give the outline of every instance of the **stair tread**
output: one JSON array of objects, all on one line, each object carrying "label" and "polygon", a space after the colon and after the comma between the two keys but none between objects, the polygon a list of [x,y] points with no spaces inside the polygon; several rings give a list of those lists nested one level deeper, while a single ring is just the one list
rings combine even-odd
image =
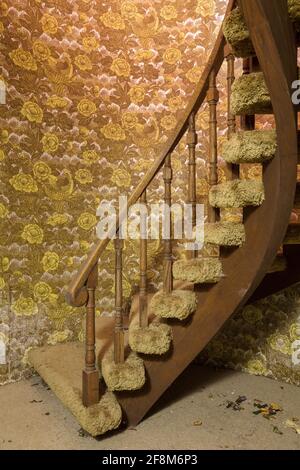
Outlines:
[{"label": "stair tread", "polygon": [[272,114],[273,112],[270,96],[265,82],[263,72],[253,72],[253,73],[242,76],[235,80],[232,89],[231,101],[232,111],[235,115],[254,114]]},{"label": "stair tread", "polygon": [[161,356],[168,352],[170,348],[172,339],[172,329],[169,325],[157,321],[148,325],[148,327],[132,326],[129,331],[129,344],[132,351],[139,353],[153,355],[157,356]]},{"label": "stair tread", "polygon": [[215,245],[222,246],[238,246],[242,245],[245,241],[245,228],[243,223],[226,222],[222,222],[211,223],[205,224],[204,231],[204,236],[205,242]]},{"label": "stair tread", "polygon": [[82,403],[82,373],[84,362],[84,344],[79,342],[66,343],[36,348],[29,351],[28,357],[30,363],[51,389],[62,402],[72,413],[84,429],[94,436],[100,435],[110,430],[118,428],[120,424],[122,416],[122,411],[114,395],[110,392],[106,392],[101,399],[99,403],[88,408],[84,407]]},{"label": "stair tread", "polygon": [[174,279],[177,279],[185,281],[193,282],[196,284],[208,284],[217,283],[221,279],[223,275],[222,268],[222,263],[219,258],[212,258],[207,257],[205,258],[197,258],[189,260],[180,260],[176,261],[173,265],[173,273]]},{"label": "stair tread", "polygon": [[253,130],[249,131],[244,131],[233,134],[228,141],[225,141],[222,148],[222,158],[228,163],[238,164],[247,163],[262,163],[273,158],[276,152],[277,145],[276,132],[275,130]]},{"label": "stair tread", "polygon": [[101,368],[104,380],[109,390],[118,391],[127,391],[131,392],[143,388],[146,380],[144,364],[142,358],[132,351],[126,356],[124,361],[115,363],[114,350],[111,348],[103,357],[101,360]]},{"label": "stair tread", "polygon": [[209,196],[210,204],[215,207],[224,208],[239,208],[247,206],[260,206],[264,200],[264,187],[262,182],[254,180],[234,180],[218,184],[210,189]]},{"label": "stair tread", "polygon": [[149,306],[149,310],[153,312],[154,315],[163,319],[172,319],[185,320],[196,311],[197,303],[196,295],[193,291],[187,290],[174,290],[168,294],[163,291],[157,292],[153,297]]},{"label": "stair tread", "polygon": [[[246,58],[255,55],[255,50],[251,39],[249,30],[239,6],[238,6],[231,11],[231,12],[225,20],[223,26],[223,31],[225,38],[232,48],[234,55],[239,58]],[[290,18],[293,23],[299,24],[299,6],[297,5],[289,5],[289,14]],[[299,29],[297,26],[296,31],[296,44],[298,48],[300,45],[300,38]]]}]

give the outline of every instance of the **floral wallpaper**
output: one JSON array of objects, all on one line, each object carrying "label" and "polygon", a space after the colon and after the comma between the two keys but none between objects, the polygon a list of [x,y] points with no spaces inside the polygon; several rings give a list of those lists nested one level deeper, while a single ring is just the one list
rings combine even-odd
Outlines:
[{"label": "floral wallpaper", "polygon": [[[101,200],[115,200],[119,193],[129,194],[150,165],[179,119],[200,76],[214,42],[226,4],[226,0],[180,0],[164,2],[156,0],[105,1],[91,0],[8,0],[0,2],[0,44],[1,78],[7,85],[7,104],[0,107],[0,179],[1,183],[0,210],[0,290],[0,339],[7,347],[8,366],[0,366],[0,382],[17,379],[27,370],[26,357],[29,348],[45,343],[82,339],[83,309],[74,309],[65,303],[63,291],[95,239],[96,209]],[[113,306],[113,252],[110,246],[106,260],[100,267],[101,284],[98,290],[97,314],[110,314]],[[124,261],[124,293],[129,298],[137,282],[137,243],[126,242]],[[180,198],[182,175],[185,171],[185,148],[183,144],[174,157],[176,197]],[[150,276],[154,283],[158,281],[160,273],[160,243],[150,243]],[[149,195],[149,201],[161,193],[160,181],[156,180]]]},{"label": "floral wallpaper", "polygon": [[253,305],[246,306],[242,311],[231,318],[221,332],[210,343],[206,349],[199,357],[199,362],[216,366],[223,366],[257,375],[262,375],[295,384],[300,386],[300,284],[292,287],[257,302]]},{"label": "floral wallpaper", "polygon": [[[115,201],[119,194],[130,194],[151,164],[180,119],[211,52],[226,6],[225,0],[59,0],[0,0],[0,78],[7,85],[7,104],[0,107],[0,342],[6,346],[7,364],[0,366],[0,383],[16,380],[28,374],[27,353],[31,347],[83,338],[82,323],[84,310],[71,308],[64,301],[63,291],[85,256],[95,238],[96,209],[101,201]],[[202,360],[278,377],[283,377],[295,382],[299,381],[291,368],[291,340],[298,334],[297,289],[293,289],[247,309],[234,319],[202,355]],[[97,293],[97,315],[110,315],[113,308],[114,259],[113,247],[109,245],[104,262],[99,265],[100,284]],[[199,144],[197,148],[197,186],[199,201],[203,201],[207,193],[206,156],[208,152],[208,110],[204,105],[197,117]],[[128,300],[137,285],[138,244],[134,241],[126,241],[124,253],[124,297]],[[187,150],[184,138],[173,154],[174,179],[173,190],[174,201],[185,200]],[[149,248],[149,279],[155,286],[161,281],[161,247],[159,242],[151,242]],[[221,99],[218,111],[220,140],[226,138],[225,70],[220,70],[219,85]],[[162,196],[161,178],[155,178],[148,193],[148,201],[156,200]],[[260,168],[244,168],[244,177],[260,178]],[[222,163],[219,172],[220,182],[227,177]],[[270,322],[273,328],[262,329]]]}]

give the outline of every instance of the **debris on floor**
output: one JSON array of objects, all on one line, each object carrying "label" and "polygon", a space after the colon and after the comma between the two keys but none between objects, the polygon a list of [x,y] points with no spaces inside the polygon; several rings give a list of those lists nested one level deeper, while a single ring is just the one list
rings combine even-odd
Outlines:
[{"label": "debris on floor", "polygon": [[261,415],[265,418],[267,419],[274,418],[277,414],[278,412],[282,412],[283,410],[281,406],[276,403],[272,403],[270,404],[264,403],[259,400],[255,400],[254,403],[254,407],[257,409],[253,411],[254,416],[255,415]]},{"label": "debris on floor", "polygon": [[85,438],[89,436],[89,434],[82,428],[81,427],[78,431],[78,435],[81,437]]},{"label": "debris on floor", "polygon": [[247,401],[247,397],[245,396],[240,396],[234,401],[227,401],[226,404],[226,408],[230,408],[234,410],[235,411],[240,411],[244,409],[241,405],[243,402]]},{"label": "debris on floor", "polygon": [[193,422],[193,426],[199,426],[197,427],[202,426],[202,424],[203,424],[201,420],[197,420]]},{"label": "debris on floor", "polygon": [[285,425],[285,427],[293,429],[299,436],[300,434],[300,426],[299,419],[297,418],[294,418],[286,420]]},{"label": "debris on floor", "polygon": [[277,426],[273,426],[273,432],[280,435],[283,435],[283,433]]}]

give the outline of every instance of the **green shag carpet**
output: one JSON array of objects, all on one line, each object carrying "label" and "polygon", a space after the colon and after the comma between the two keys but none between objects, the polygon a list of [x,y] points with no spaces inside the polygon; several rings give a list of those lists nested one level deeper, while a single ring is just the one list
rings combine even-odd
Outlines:
[{"label": "green shag carpet", "polygon": [[293,22],[300,22],[300,0],[288,0],[288,9],[290,17]]},{"label": "green shag carpet", "polygon": [[276,130],[269,130],[263,131],[255,130],[253,131],[248,131],[235,133],[228,141],[223,144],[222,152],[222,156],[227,163],[237,164],[250,163],[262,163],[271,159],[274,157],[277,147]]},{"label": "green shag carpet", "polygon": [[246,75],[243,75],[235,81],[232,88],[231,103],[231,107],[233,114],[238,115],[251,114],[271,114],[273,111],[270,96],[262,72],[257,72]]},{"label": "green shag carpet", "polygon": [[101,362],[101,372],[107,386],[110,391],[129,391],[141,389],[145,383],[145,372],[143,360],[137,356],[134,352],[131,352],[123,363],[115,363],[114,358],[113,349],[110,349],[103,358]]},{"label": "green shag carpet", "polygon": [[219,222],[217,223],[209,223],[205,224],[204,230],[205,236],[205,242],[215,245],[222,246],[240,246],[244,243],[246,238],[244,225],[240,223]]},{"label": "green shag carpet", "polygon": [[249,31],[246,24],[243,16],[237,6],[230,14],[224,22],[223,29],[223,33],[225,38],[232,48],[233,52],[236,57],[246,58],[255,55],[255,51],[251,40]]},{"label": "green shag carpet", "polygon": [[138,353],[146,354],[163,355],[169,350],[172,339],[172,330],[170,326],[165,324],[150,324],[148,327],[144,328],[135,325],[129,328],[129,344],[132,350]]},{"label": "green shag carpet", "polygon": [[180,260],[175,262],[173,266],[173,271],[174,279],[199,284],[206,284],[215,283],[219,281],[223,274],[222,269],[222,265],[221,261],[217,258],[197,258],[190,260]]},{"label": "green shag carpet", "polygon": [[262,204],[265,199],[263,182],[251,180],[234,180],[232,181],[228,181],[212,187],[209,194],[209,202],[213,207],[222,208],[238,208],[248,206],[258,206]]},{"label": "green shag carpet", "polygon": [[150,307],[151,311],[157,316],[163,318],[172,318],[182,320],[184,320],[190,316],[196,310],[197,304],[197,299],[196,295],[193,291],[183,290],[174,290],[172,293],[168,294],[161,292],[156,293],[151,300]]}]

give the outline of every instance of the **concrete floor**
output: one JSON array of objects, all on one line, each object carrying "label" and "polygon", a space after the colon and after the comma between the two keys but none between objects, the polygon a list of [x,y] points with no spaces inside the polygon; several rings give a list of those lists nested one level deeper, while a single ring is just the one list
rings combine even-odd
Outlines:
[{"label": "concrete floor", "polygon": [[[0,387],[0,449],[91,449],[95,450],[108,449],[149,449],[153,450],[166,449],[237,449],[300,449],[300,435],[283,425],[287,419],[300,418],[300,390],[295,386],[284,384],[261,377],[255,377],[233,371],[216,371],[193,365],[180,377],[155,407],[150,414],[137,428],[111,434],[98,440],[84,434],[76,421],[37,376],[25,381]],[[255,399],[270,403],[279,403],[283,409],[274,419],[267,420],[262,416],[255,416],[253,403]],[[247,399],[241,411],[235,411],[231,408],[226,408],[227,402],[234,400],[241,395],[246,395]]]}]

